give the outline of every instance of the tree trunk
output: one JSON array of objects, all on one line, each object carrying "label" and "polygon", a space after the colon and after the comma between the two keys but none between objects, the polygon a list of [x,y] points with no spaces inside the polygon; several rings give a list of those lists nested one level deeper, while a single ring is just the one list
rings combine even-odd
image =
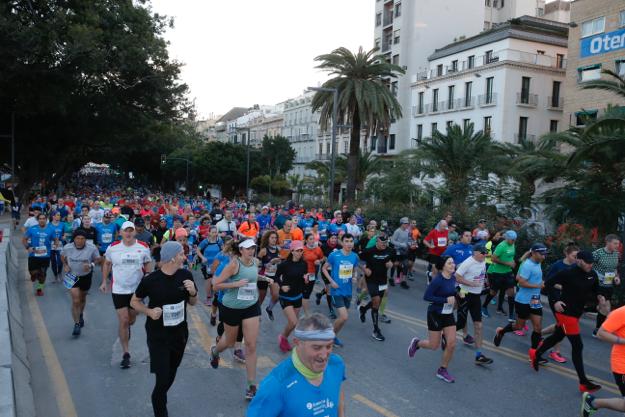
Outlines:
[{"label": "tree trunk", "polygon": [[347,179],[346,202],[355,202],[355,193],[357,182],[359,175],[358,171],[359,167],[358,161],[360,141],[360,120],[358,110],[358,108],[355,108],[352,118],[352,124],[350,136],[349,153],[347,163]]}]

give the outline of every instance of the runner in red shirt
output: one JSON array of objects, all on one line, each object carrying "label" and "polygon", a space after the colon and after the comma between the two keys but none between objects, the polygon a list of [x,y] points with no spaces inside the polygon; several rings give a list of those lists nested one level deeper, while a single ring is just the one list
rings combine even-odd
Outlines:
[{"label": "runner in red shirt", "polygon": [[448,245],[448,226],[446,220],[441,220],[434,229],[431,230],[423,240],[424,245],[428,248],[428,255],[427,259],[429,263],[428,270],[428,282],[431,282],[432,276],[436,276],[438,272],[435,266],[440,257],[447,247]]}]

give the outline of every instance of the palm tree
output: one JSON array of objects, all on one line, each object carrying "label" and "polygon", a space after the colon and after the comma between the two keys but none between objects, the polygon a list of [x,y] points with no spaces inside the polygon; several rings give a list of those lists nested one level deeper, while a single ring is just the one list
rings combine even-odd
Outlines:
[{"label": "palm tree", "polygon": [[447,127],[446,134],[436,131],[431,137],[420,140],[417,149],[406,151],[406,155],[415,163],[415,170],[431,178],[442,177],[450,197],[452,206],[456,212],[465,212],[467,199],[469,194],[471,181],[478,176],[488,174],[500,151],[493,143],[491,137],[482,131],[474,132],[474,127],[471,122],[464,131],[457,123]]},{"label": "palm tree", "polygon": [[[362,152],[362,150],[358,149],[357,166],[355,177],[356,189],[360,194],[364,189],[364,185],[368,177],[374,174],[380,173],[384,167],[386,161],[373,154],[371,151]],[[341,155],[336,161],[336,170],[346,177],[348,172],[349,160],[347,156]]]},{"label": "palm tree", "polygon": [[[346,48],[341,47],[328,54],[317,56],[314,60],[321,63],[315,67],[327,71],[332,77],[321,86],[325,88],[337,89],[339,93],[338,108],[338,123],[351,126],[349,152],[347,160],[347,189],[346,200],[354,201],[358,175],[358,153],[360,145],[360,136],[363,126],[370,131],[380,127],[388,128],[392,120],[400,118],[402,114],[401,106],[388,87],[388,80],[404,73],[403,68],[390,63],[381,55],[377,54],[377,47],[367,52],[362,47],[354,54]],[[323,130],[327,129],[332,119],[333,107],[333,96],[331,92],[318,91],[312,99],[312,111],[320,111],[320,123]]]},{"label": "palm tree", "polygon": [[294,191],[297,197],[295,202],[299,203],[301,194],[301,191],[304,184],[304,179],[298,174],[292,174],[287,176],[287,180],[288,180],[291,186],[292,191]]},{"label": "palm tree", "polygon": [[623,77],[611,70],[604,69],[601,73],[608,75],[611,79],[606,80],[604,79],[600,79],[583,83],[580,87],[582,89],[597,89],[604,90],[612,92],[621,97],[625,99],[625,77]]}]

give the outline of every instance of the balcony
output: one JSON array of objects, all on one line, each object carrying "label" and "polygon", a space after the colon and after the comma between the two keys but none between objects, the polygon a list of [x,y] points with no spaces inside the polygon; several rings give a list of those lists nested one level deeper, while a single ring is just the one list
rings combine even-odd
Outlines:
[{"label": "balcony", "polygon": [[475,97],[473,96],[469,96],[471,97],[465,97],[464,99],[460,99],[461,101],[461,105],[463,109],[471,109],[475,107]]},{"label": "balcony", "polygon": [[521,140],[524,140],[532,142],[536,142],[536,135],[517,133],[515,133],[514,136],[515,143],[519,144]]},{"label": "balcony", "polygon": [[497,104],[497,93],[493,93],[491,94],[479,95],[478,98],[478,103],[479,107],[484,107],[493,106]]},{"label": "balcony", "polygon": [[562,97],[553,97],[549,96],[547,101],[547,105],[546,107],[548,110],[563,111],[564,98]]},{"label": "balcony", "polygon": [[393,24],[393,16],[392,9],[390,13],[385,13],[384,17],[383,18],[383,27],[385,27]]},{"label": "balcony", "polygon": [[378,154],[386,154],[387,152],[387,148],[386,144],[378,144],[376,148],[374,149],[376,150]]},{"label": "balcony", "polygon": [[530,94],[527,92],[519,92],[521,93],[517,93],[516,100],[516,102],[517,106],[524,107],[536,108],[538,104],[538,95],[534,94]]},{"label": "balcony", "polygon": [[414,106],[412,107],[413,113],[413,117],[420,117],[425,116],[426,113],[425,108],[427,106],[422,105],[420,106]]},{"label": "balcony", "polygon": [[440,112],[443,104],[444,103],[441,102],[437,103],[430,103],[426,105],[426,113],[431,114]]},{"label": "balcony", "polygon": [[325,154],[316,154],[315,156],[315,160],[323,161],[327,161],[331,159],[331,154],[327,153]]},{"label": "balcony", "polygon": [[383,42],[381,52],[383,53],[388,52],[391,50],[392,46],[392,40],[387,41],[389,42]]}]

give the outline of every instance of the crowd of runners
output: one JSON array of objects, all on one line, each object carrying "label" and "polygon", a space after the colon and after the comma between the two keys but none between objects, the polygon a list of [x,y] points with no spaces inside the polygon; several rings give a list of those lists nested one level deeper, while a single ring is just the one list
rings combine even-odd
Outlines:
[{"label": "crowd of runners", "polygon": [[[458,228],[451,213],[423,234],[414,220],[404,216],[392,230],[383,219],[370,219],[359,209],[306,207],[291,202],[277,207],[223,199],[169,195],[142,189],[129,189],[96,175],[79,177],[62,195],[37,196],[28,203],[28,217],[23,223],[20,209],[11,211],[16,224],[23,228],[23,244],[28,253],[28,269],[37,296],[44,296],[47,283],[67,286],[73,303],[68,316],[68,332],[79,338],[84,325],[86,300],[97,270],[99,291],[110,294],[118,321],[118,336],[123,351],[119,366],[124,370],[133,365],[129,344],[132,327],[139,313],[145,315],[151,373],[156,374],[152,402],[155,416],[167,416],[167,394],[182,360],[188,337],[186,307],[203,302],[210,310],[210,326],[217,326],[218,337],[209,357],[212,368],[219,369],[221,353],[232,347],[234,358],[245,364],[247,380],[243,396],[251,401],[247,416],[344,416],[342,382],[345,378],[345,363],[332,349],[350,343],[339,336],[349,320],[352,303],[361,322],[370,321],[374,341],[385,342],[380,323],[391,323],[385,312],[391,286],[406,291],[417,277],[414,267],[418,258],[425,257],[428,265],[424,298],[429,304],[423,316],[427,318],[428,337],[406,340],[409,358],[418,357],[418,349],[443,350],[436,376],[449,384],[456,381],[450,370],[457,341],[475,347],[475,365],[490,366],[495,362],[484,354],[482,320],[491,317],[491,308],[502,318],[493,342],[498,347],[509,332],[522,336],[529,332],[528,360],[535,371],[548,361],[567,362],[558,347],[566,337],[572,348],[572,359],[583,395],[581,414],[586,417],[602,407],[625,412],[625,400],[595,398],[593,393],[602,387],[585,376],[580,318],[587,312],[596,312],[596,328],[591,335],[613,345],[611,366],[617,386],[625,398],[625,308],[613,309],[610,303],[614,286],[620,285],[619,266],[622,245],[617,235],[606,235],[604,246],[591,252],[570,244],[556,263],[543,265],[548,249],[542,242],[534,242],[526,253],[518,253],[515,230],[489,231],[485,218],[468,228]],[[276,337],[276,348],[291,355],[257,385],[257,343],[262,319],[273,320],[278,303],[287,323]],[[553,315],[555,324],[543,327],[543,311]]]}]

